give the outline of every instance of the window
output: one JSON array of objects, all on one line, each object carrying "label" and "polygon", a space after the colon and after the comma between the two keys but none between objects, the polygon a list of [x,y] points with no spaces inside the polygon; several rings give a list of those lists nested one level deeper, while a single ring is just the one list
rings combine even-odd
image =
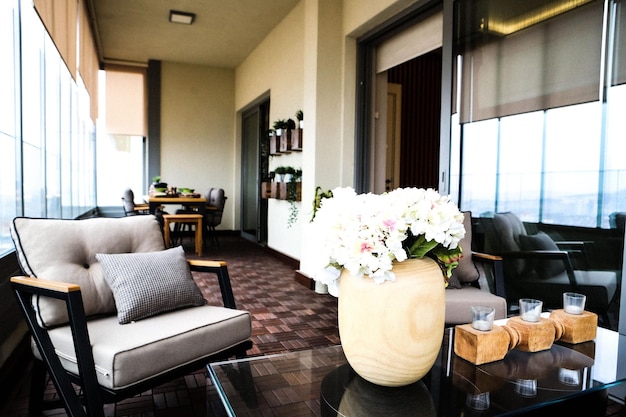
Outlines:
[{"label": "window", "polygon": [[0,2],[0,64],[0,88],[2,92],[0,96],[0,153],[2,160],[2,174],[0,178],[0,254],[5,253],[13,248],[12,242],[9,235],[9,223],[17,215],[21,199],[20,173],[19,135],[19,87],[19,56],[19,28],[18,4],[17,0],[7,0]]},{"label": "window", "polygon": [[95,128],[90,116],[90,98],[79,75],[74,78],[59,53],[40,20],[30,0],[7,0],[0,2],[0,86],[0,156],[4,174],[0,178],[0,256],[14,249],[9,232],[10,223],[15,216],[23,215],[38,217],[74,218],[95,207]]},{"label": "window", "polygon": [[[459,29],[456,34],[458,96],[452,144],[458,144],[451,159],[458,160],[459,194],[461,208],[486,217],[494,212],[513,211],[526,221],[587,227],[608,227],[611,213],[626,210],[626,161],[622,156],[626,150],[626,123],[623,116],[626,112],[626,19],[622,4],[616,1],[608,2],[609,19],[603,20],[604,2],[595,1],[548,20],[511,33],[498,33],[488,26],[483,32],[470,31],[472,19],[483,14],[495,22],[503,16],[503,10],[478,10],[476,1],[457,1],[455,11]],[[541,6],[547,10],[554,1],[543,1]],[[488,3],[496,9],[505,1]],[[535,11],[529,10],[524,16],[529,16]],[[602,53],[605,44],[607,53]]]}]

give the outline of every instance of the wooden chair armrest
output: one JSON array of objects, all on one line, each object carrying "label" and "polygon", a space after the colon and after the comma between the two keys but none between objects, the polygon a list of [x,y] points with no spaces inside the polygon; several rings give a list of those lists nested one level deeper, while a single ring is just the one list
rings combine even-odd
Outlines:
[{"label": "wooden chair armrest", "polygon": [[479,262],[483,262],[491,265],[493,269],[493,282],[494,290],[495,294],[501,297],[506,298],[506,293],[504,280],[503,261],[503,257],[486,253],[472,251],[472,260]]},{"label": "wooden chair armrest", "polygon": [[236,309],[236,306],[226,262],[224,261],[200,260],[188,260],[188,262],[192,271],[215,273],[217,276],[224,306],[228,308]]},{"label": "wooden chair armrest", "polygon": [[217,268],[222,267],[227,265],[225,261],[205,260],[188,260],[188,264],[189,263],[191,267],[206,267]]},{"label": "wooden chair armrest", "polygon": [[80,286],[76,284],[67,283],[63,282],[55,281],[24,276],[15,276],[10,278],[11,283],[19,284],[24,286],[43,289],[50,290],[63,293],[67,293],[75,291],[80,291]]},{"label": "wooden chair armrest", "polygon": [[473,251],[471,256],[475,259],[479,260],[492,261],[490,262],[497,261],[502,261],[503,258],[500,256],[479,252],[475,252]]}]

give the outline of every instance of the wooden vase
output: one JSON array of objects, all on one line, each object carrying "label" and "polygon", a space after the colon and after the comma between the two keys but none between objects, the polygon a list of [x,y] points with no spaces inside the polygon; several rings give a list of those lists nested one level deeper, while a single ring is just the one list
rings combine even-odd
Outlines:
[{"label": "wooden vase", "polygon": [[375,384],[390,387],[408,385],[421,379],[432,367],[440,350],[443,336],[445,316],[445,284],[441,269],[435,261],[429,258],[408,260],[394,264],[395,281],[388,281],[378,285],[370,277],[357,278],[344,269],[340,281],[338,308],[339,334],[345,355],[352,368],[363,378]]}]

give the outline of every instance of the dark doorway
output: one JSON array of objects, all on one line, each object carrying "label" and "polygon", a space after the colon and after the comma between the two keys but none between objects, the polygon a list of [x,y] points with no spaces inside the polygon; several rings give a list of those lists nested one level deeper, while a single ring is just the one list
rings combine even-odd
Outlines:
[{"label": "dark doorway", "polygon": [[439,183],[440,127],[441,103],[442,51],[437,49],[388,70],[388,82],[401,85],[402,93],[400,170],[399,187],[413,186],[437,189]]},{"label": "dark doorway", "polygon": [[267,134],[269,130],[269,99],[243,112],[242,118],[242,133],[241,212],[241,235],[245,238],[264,245],[267,241],[267,200],[261,198],[260,190],[262,181],[266,181],[268,177],[269,145]]}]

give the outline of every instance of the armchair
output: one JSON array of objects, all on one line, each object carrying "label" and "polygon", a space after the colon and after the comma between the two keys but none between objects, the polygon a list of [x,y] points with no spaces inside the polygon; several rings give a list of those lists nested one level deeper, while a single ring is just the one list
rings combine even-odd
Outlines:
[{"label": "armchair", "polygon": [[[103,416],[103,403],[114,402],[141,393],[147,389],[199,368],[210,361],[234,356],[243,357],[251,346],[251,321],[249,312],[237,310],[225,261],[186,260],[181,247],[165,250],[160,227],[154,215],[76,220],[16,218],[10,227],[21,268],[26,276],[12,277],[11,285],[32,334],[35,359],[29,407],[32,414],[43,408],[43,393],[46,369],[50,375],[69,416]],[[224,306],[208,306],[191,275],[192,270],[215,274],[219,282]],[[76,393],[73,384],[81,386],[82,396]]]},{"label": "armchair", "polygon": [[539,232],[533,235],[528,234],[522,221],[513,212],[495,213],[493,220],[494,239],[498,241],[495,246],[500,248],[497,253],[503,257],[506,288],[510,303],[522,297],[540,298],[546,308],[562,308],[562,293],[568,291],[580,292],[587,296],[587,308],[599,314],[605,322],[609,324],[607,312],[615,296],[618,284],[618,277],[616,271],[582,269],[584,262],[583,245],[578,245],[574,242],[566,242],[563,249],[545,233]]},{"label": "armchair", "polygon": [[446,290],[446,300],[445,321],[447,325],[452,325],[470,323],[472,319],[471,314],[471,306],[487,306],[494,307],[496,311],[495,319],[502,319],[507,317],[508,309],[504,291],[504,285],[502,277],[502,258],[472,250],[472,235],[471,212],[464,212],[464,223],[466,234],[460,243],[464,255],[461,259],[458,267],[454,269]]}]

